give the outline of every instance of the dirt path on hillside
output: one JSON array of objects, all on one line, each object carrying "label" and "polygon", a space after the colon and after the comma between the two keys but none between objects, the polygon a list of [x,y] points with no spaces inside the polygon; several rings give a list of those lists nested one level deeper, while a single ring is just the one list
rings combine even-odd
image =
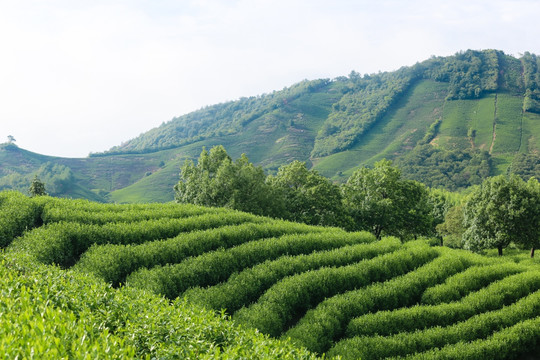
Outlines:
[{"label": "dirt path on hillside", "polygon": [[493,147],[495,143],[496,137],[496,129],[497,111],[497,100],[498,96],[499,95],[495,94],[494,107],[494,114],[493,125],[492,138],[492,142],[490,146],[489,152],[490,156],[492,153]]}]

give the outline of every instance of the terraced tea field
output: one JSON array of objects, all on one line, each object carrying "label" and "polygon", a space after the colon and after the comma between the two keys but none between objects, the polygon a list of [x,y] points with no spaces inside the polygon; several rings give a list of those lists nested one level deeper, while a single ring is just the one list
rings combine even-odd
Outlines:
[{"label": "terraced tea field", "polygon": [[[0,239],[6,248],[2,270],[5,285],[0,306],[20,309],[1,319],[5,335],[10,331],[26,340],[15,348],[0,341],[0,353],[23,357],[26,347],[36,344],[34,351],[47,346],[62,356],[77,357],[83,353],[100,354],[105,358],[313,358],[324,353],[329,357],[340,355],[344,359],[418,358],[503,359],[517,358],[534,350],[540,343],[540,266],[538,262],[517,258],[500,259],[430,245],[424,240],[402,243],[399,239],[388,237],[378,241],[368,232],[351,233],[335,228],[316,227],[265,218],[229,210],[177,204],[117,205],[48,198],[30,199],[15,193],[0,193]],[[24,332],[17,323],[26,321],[32,329],[40,323],[35,332]],[[40,301],[22,306],[31,295]],[[23,299],[17,306],[9,302],[15,297]],[[40,332],[48,342],[45,346],[39,339]]]}]

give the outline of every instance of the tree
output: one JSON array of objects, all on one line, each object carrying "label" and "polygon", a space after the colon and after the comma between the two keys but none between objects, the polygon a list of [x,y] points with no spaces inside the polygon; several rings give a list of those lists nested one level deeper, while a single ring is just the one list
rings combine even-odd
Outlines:
[{"label": "tree", "polygon": [[517,244],[532,244],[538,241],[539,234],[538,217],[538,197],[532,189],[534,185],[529,186],[515,174],[508,179],[502,175],[493,178],[487,179],[473,192],[465,205],[464,214],[464,225],[466,229],[463,235],[465,247],[475,251],[494,247],[498,249],[499,256],[503,255],[503,249],[513,242]]},{"label": "tree", "polygon": [[372,231],[378,239],[384,234],[393,235],[404,237],[428,234],[432,226],[432,218],[427,189],[423,185],[415,181],[401,179],[401,172],[393,166],[391,161],[384,159],[374,164],[374,169],[362,168],[354,172],[342,188],[345,207],[349,210],[355,222],[356,228]]},{"label": "tree", "polygon": [[536,248],[540,247],[540,184],[536,179],[531,177],[527,183],[527,189],[529,190],[531,195],[529,199],[530,211],[529,219],[527,224],[525,224],[528,231],[518,239],[518,243],[522,246],[531,249],[530,255],[533,259]]},{"label": "tree", "polygon": [[29,192],[32,197],[39,196],[43,196],[47,195],[46,189],[45,188],[45,184],[35,175],[33,180],[29,188]]},{"label": "tree", "polygon": [[273,189],[275,194],[279,194],[285,205],[283,217],[287,219],[314,225],[320,225],[349,227],[351,223],[342,203],[342,198],[339,187],[324,177],[314,170],[308,170],[304,162],[294,161],[292,163],[280,167],[276,175],[268,177],[267,182]]},{"label": "tree", "polygon": [[257,167],[250,163],[248,159],[244,154],[234,162],[221,145],[212,148],[209,153],[204,147],[196,165],[191,161],[187,160],[181,168],[180,181],[175,186],[175,198],[177,202],[211,206],[227,207],[260,215],[278,216],[279,212],[278,198],[274,196],[271,187],[265,183],[265,175],[261,167]]},{"label": "tree", "polygon": [[462,240],[463,234],[465,231],[463,224],[463,219],[464,205],[459,204],[452,207],[447,211],[445,215],[444,222],[436,225],[436,229],[439,234],[444,237],[444,239],[446,246],[454,248],[463,248]]},{"label": "tree", "polygon": [[8,139],[8,143],[11,144],[15,142],[16,141],[14,137],[12,135],[8,135],[7,137]]}]

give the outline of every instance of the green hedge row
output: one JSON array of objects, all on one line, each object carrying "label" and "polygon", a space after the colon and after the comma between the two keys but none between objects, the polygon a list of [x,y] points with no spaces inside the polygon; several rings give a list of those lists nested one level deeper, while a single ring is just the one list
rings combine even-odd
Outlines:
[{"label": "green hedge row", "polygon": [[511,305],[499,310],[478,314],[465,321],[454,324],[447,327],[435,327],[424,330],[412,332],[405,332],[387,337],[378,335],[371,337],[354,337],[340,341],[326,354],[330,357],[340,355],[344,359],[375,359],[396,356],[404,356],[418,352],[428,351],[433,348],[441,348],[449,344],[454,344],[460,342],[469,342],[478,339],[486,338],[496,332],[505,328],[534,317],[540,316],[540,290]]},{"label": "green hedge row", "polygon": [[170,304],[168,300],[134,289],[127,288],[115,289],[87,275],[50,266],[38,265],[29,266],[32,261],[21,254],[0,255],[0,311],[2,315],[0,330],[0,358],[5,359],[235,359],[245,358],[269,359],[315,359],[316,357],[305,350],[296,348],[288,342],[274,340],[254,331],[240,329],[225,317],[180,300]]},{"label": "green hedge row", "polygon": [[55,263],[65,268],[74,265],[79,258],[92,244],[138,244],[148,241],[174,237],[183,232],[188,232],[198,230],[248,222],[269,222],[270,220],[245,213],[233,212],[224,214],[208,214],[179,219],[166,219],[152,220],[130,223],[114,223],[102,225],[92,225],[69,222],[54,223],[37,228],[16,239],[11,245],[13,250],[25,251],[35,257],[38,261],[48,264]]},{"label": "green hedge row", "polygon": [[333,230],[329,232],[285,235],[281,237],[252,241],[227,249],[220,249],[195,257],[187,259],[179,264],[160,266],[149,269],[143,268],[129,275],[126,282],[128,286],[142,288],[167,297],[173,299],[179,296],[190,287],[214,285],[227,280],[232,274],[270,259],[275,259],[285,255],[307,254],[316,251],[332,249],[346,245],[372,241],[372,237],[363,232],[357,233],[337,232]]},{"label": "green hedge row", "polygon": [[[267,261],[254,267],[232,275],[227,282],[206,288],[196,287],[188,290],[183,294],[187,299],[193,302],[215,310],[226,309],[230,315],[239,309],[257,300],[264,292],[278,281],[286,277],[327,266],[345,266],[365,259],[369,259],[398,249],[401,245],[401,241],[393,237],[388,237],[378,242],[366,244],[351,245],[332,250],[312,253],[307,255],[291,256],[285,256],[273,261]],[[365,236],[371,240],[376,238],[367,232]]]},{"label": "green hedge row", "polygon": [[341,230],[310,226],[303,224],[275,220],[271,222],[263,223],[245,223],[238,225],[233,225],[181,234],[173,238],[163,240],[151,241],[137,245],[118,245],[112,244],[92,246],[82,255],[75,268],[85,272],[93,273],[116,286],[124,282],[129,274],[141,268],[150,268],[154,266],[179,263],[188,257],[197,256],[209,251],[215,250],[219,248],[229,248],[247,242],[263,238],[275,237],[287,234],[293,234],[331,232],[345,233]]},{"label": "green hedge row", "polygon": [[441,255],[431,262],[413,271],[383,283],[377,283],[362,289],[345,293],[328,299],[319,304],[316,308],[308,311],[295,327],[291,328],[284,336],[290,337],[298,344],[318,353],[322,353],[328,350],[334,342],[344,336],[349,321],[356,316],[375,311],[413,305],[418,302],[425,289],[443,281],[448,277],[461,271],[478,261],[478,256],[445,248],[437,248],[436,251]]},{"label": "green hedge row", "polygon": [[353,319],[348,326],[347,333],[348,337],[361,335],[368,336],[376,334],[381,335],[389,335],[405,331],[411,331],[436,326],[447,326],[457,322],[466,320],[477,313],[495,310],[510,304],[534,291],[540,289],[540,271],[532,270],[507,277],[465,297],[459,301],[437,305],[421,305],[390,311],[382,311],[373,314],[369,314]]},{"label": "green hedge row", "polygon": [[[540,345],[540,316],[524,321],[495,333],[486,339],[480,339],[473,342],[461,342],[421,353],[418,353],[405,357],[405,359],[447,359],[462,360],[479,359],[504,360],[516,358],[516,355],[522,354],[526,354]],[[529,357],[533,359],[539,354],[535,354],[535,357]]]},{"label": "green hedge row", "polygon": [[373,282],[384,281],[412,270],[431,260],[437,256],[437,252],[424,243],[415,243],[395,252],[383,255],[370,260],[365,260],[355,264],[337,268],[331,267],[319,269],[288,277],[278,282],[262,295],[257,302],[247,308],[243,308],[235,313],[234,318],[238,323],[257,328],[262,332],[276,337],[280,335],[309,309],[314,307],[326,298],[341,293],[368,285]]},{"label": "green hedge row", "polygon": [[[104,224],[114,222],[136,222],[146,220],[169,218],[182,218],[205,214],[228,213],[231,209],[217,208],[210,208],[188,204],[162,204],[158,207],[154,206],[149,206],[145,207],[139,206],[134,208],[128,205],[115,206],[114,211],[108,210],[111,206],[102,204],[95,205],[89,210],[85,207],[63,206],[64,201],[60,200],[50,202],[44,207],[42,217],[44,223],[65,222],[76,222],[86,224]],[[100,207],[104,209],[99,210]]]},{"label": "green hedge row", "polygon": [[12,242],[15,237],[22,235],[24,231],[29,230],[38,225],[39,225],[41,213],[43,206],[43,201],[30,198],[18,192],[10,191],[4,191],[0,193],[0,247],[2,248],[7,246]]},{"label": "green hedge row", "polygon": [[434,305],[436,304],[458,300],[473,291],[478,290],[488,285],[493,282],[501,279],[507,276],[524,271],[526,268],[512,262],[502,263],[498,260],[496,264],[485,266],[474,266],[461,273],[455,275],[447,279],[444,284],[440,284],[426,290],[422,296],[421,303]]}]

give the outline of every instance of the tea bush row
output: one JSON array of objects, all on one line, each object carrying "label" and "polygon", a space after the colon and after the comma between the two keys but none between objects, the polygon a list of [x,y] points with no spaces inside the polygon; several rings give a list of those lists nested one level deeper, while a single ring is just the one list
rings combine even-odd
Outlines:
[{"label": "tea bush row", "polygon": [[15,237],[20,236],[24,231],[29,230],[38,225],[40,221],[41,210],[43,206],[42,202],[28,197],[20,193],[11,191],[0,192],[0,247],[5,247],[9,245]]},{"label": "tea bush row", "polygon": [[190,287],[214,285],[227,280],[232,274],[270,259],[275,259],[285,255],[307,254],[316,251],[332,249],[346,245],[373,241],[372,236],[363,232],[358,233],[332,232],[284,235],[278,238],[272,238],[253,241],[228,249],[219,249],[196,257],[190,258],[178,264],[154,267],[150,269],[141,269],[128,276],[126,285],[146,289],[173,299],[179,296]]},{"label": "tea bush row", "polygon": [[381,311],[377,313],[365,315],[352,320],[347,330],[347,337],[362,335],[389,335],[404,331],[411,331],[436,326],[446,326],[457,322],[466,320],[477,313],[495,310],[510,304],[534,291],[540,290],[540,271],[530,271],[510,276],[496,282],[485,288],[466,296],[459,301],[437,305],[419,305],[408,308],[398,309],[391,311]]},{"label": "tea bush row", "polygon": [[[393,236],[377,242],[366,244],[351,245],[332,250],[316,252],[308,255],[284,256],[276,260],[265,262],[231,276],[227,282],[206,288],[197,287],[187,290],[184,296],[189,300],[215,310],[226,309],[230,315],[242,307],[246,306],[255,301],[269,288],[274,284],[285,277],[327,266],[343,266],[374,257],[397,250],[401,245],[401,241]],[[373,235],[369,236],[374,239]]]},{"label": "tea bush row", "polygon": [[445,248],[436,248],[429,251],[435,251],[440,255],[432,261],[412,271],[383,283],[376,283],[364,288],[348,292],[326,299],[315,308],[308,311],[298,324],[285,333],[284,337],[290,337],[296,343],[318,353],[322,353],[330,349],[333,343],[344,336],[349,321],[356,316],[380,310],[391,309],[416,304],[420,299],[425,289],[441,282],[450,276],[462,271],[477,262],[479,256]]},{"label": "tea bush row", "polygon": [[89,247],[94,244],[136,244],[148,241],[173,237],[183,232],[188,232],[198,230],[248,222],[255,222],[262,223],[270,220],[245,213],[232,212],[225,214],[209,214],[177,219],[162,219],[128,223],[113,223],[102,225],[93,225],[68,222],[54,223],[37,228],[12,242],[12,249],[29,253],[41,262],[48,264],[56,264],[66,267],[72,266]]},{"label": "tea bush row", "polygon": [[327,297],[369,285],[373,282],[384,281],[412,270],[431,260],[437,256],[437,252],[423,243],[415,243],[393,253],[382,255],[373,259],[359,262],[355,264],[336,268],[330,267],[307,272],[285,278],[274,285],[260,297],[256,303],[235,313],[234,318],[238,323],[257,328],[262,332],[276,337],[280,335],[309,309],[316,306]]},{"label": "tea bush row", "polygon": [[478,290],[486,286],[492,282],[513,274],[524,271],[526,268],[511,262],[501,264],[501,261],[497,261],[495,264],[486,266],[474,266],[461,273],[455,275],[447,279],[444,284],[440,284],[426,290],[422,296],[422,304],[430,304],[434,305],[440,303],[458,300],[472,291]]},{"label": "tea bush row", "polygon": [[232,225],[180,234],[173,238],[146,242],[138,245],[118,245],[112,244],[92,246],[82,255],[75,267],[81,271],[93,273],[116,286],[124,282],[127,276],[134,271],[141,268],[149,268],[154,266],[179,263],[188,257],[195,256],[220,248],[227,248],[247,242],[263,238],[274,237],[289,234],[316,233],[333,231],[344,234],[342,230],[317,227],[283,221],[273,221],[264,223],[245,223],[238,225]]},{"label": "tea bush row", "polygon": [[44,206],[42,217],[44,223],[65,222],[76,222],[86,224],[104,224],[114,222],[136,222],[146,220],[169,218],[182,218],[205,214],[223,214],[231,211],[223,208],[211,208],[188,204],[162,204],[158,207],[149,205],[145,207],[141,206],[134,207],[129,205],[115,206],[115,211],[107,210],[112,207],[104,204],[94,205],[89,210],[86,206],[77,207],[69,206],[63,207],[65,201],[59,200],[50,201]]},{"label": "tea bush row", "polygon": [[492,334],[505,328],[534,317],[540,316],[540,290],[529,295],[513,304],[498,310],[478,314],[465,321],[456,323],[446,327],[439,326],[413,332],[404,332],[388,337],[378,335],[370,337],[363,336],[345,339],[337,343],[327,355],[330,357],[340,355],[344,359],[356,359],[360,358],[371,359],[376,359],[394,356],[404,356],[418,352],[428,351],[433,348],[441,348],[447,345],[462,342],[469,342],[479,339],[486,338]]},{"label": "tea bush row", "polygon": [[536,348],[540,345],[540,317],[536,317],[518,323],[495,333],[491,336],[485,339],[481,339],[471,342],[461,342],[440,348],[436,348],[425,352],[413,354],[406,357],[397,357],[394,359],[424,359],[428,360],[445,359],[466,360],[477,359],[503,360],[516,358],[516,355],[525,354]]},{"label": "tea bush row", "polygon": [[0,255],[0,308],[2,315],[0,331],[0,358],[11,359],[23,358],[28,359],[130,359],[134,358],[149,359],[230,359],[247,358],[270,359],[315,359],[314,355],[303,349],[296,348],[288,342],[274,340],[254,331],[240,329],[225,317],[180,300],[170,304],[168,300],[134,289],[126,288],[114,289],[104,283],[84,274],[61,270],[55,267],[32,263],[32,259],[22,254],[9,254],[8,256]]}]

